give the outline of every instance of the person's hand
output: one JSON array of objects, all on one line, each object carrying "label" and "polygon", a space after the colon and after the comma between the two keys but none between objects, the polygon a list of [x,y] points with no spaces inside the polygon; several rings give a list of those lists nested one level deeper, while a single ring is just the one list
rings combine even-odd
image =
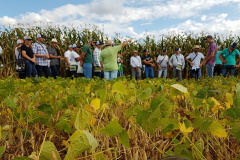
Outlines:
[{"label": "person's hand", "polygon": [[103,67],[101,67],[101,72],[104,72]]},{"label": "person's hand", "polygon": [[192,62],[189,63],[192,65],[194,65],[194,63]]},{"label": "person's hand", "polygon": [[48,54],[46,54],[45,57],[47,59],[49,59],[50,58]]},{"label": "person's hand", "polygon": [[228,62],[225,60],[224,59],[222,63],[225,64]]},{"label": "person's hand", "polygon": [[153,67],[154,67],[154,64],[149,64]]},{"label": "person's hand", "polygon": [[65,59],[61,57],[60,60],[64,60]]},{"label": "person's hand", "polygon": [[172,66],[171,64],[170,69],[173,69],[173,65]]},{"label": "person's hand", "polygon": [[183,69],[182,67],[181,72],[183,72],[184,68]]},{"label": "person's hand", "polygon": [[161,70],[161,68],[162,67],[158,66],[158,70]]},{"label": "person's hand", "polygon": [[240,67],[240,65],[236,65],[233,67],[238,68]]},{"label": "person's hand", "polygon": [[68,69],[70,70],[70,66],[71,67],[69,63],[68,65]]},{"label": "person's hand", "polygon": [[135,67],[136,72],[138,69],[138,67]]},{"label": "person's hand", "polygon": [[199,66],[201,69],[202,65],[202,64],[200,64]]},{"label": "person's hand", "polygon": [[36,59],[34,58],[32,58],[31,61],[35,64],[36,63]]}]

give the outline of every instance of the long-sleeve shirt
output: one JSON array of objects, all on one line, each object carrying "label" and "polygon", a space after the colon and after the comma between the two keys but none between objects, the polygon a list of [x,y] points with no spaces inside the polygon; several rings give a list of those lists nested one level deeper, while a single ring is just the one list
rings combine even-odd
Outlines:
[{"label": "long-sleeve shirt", "polygon": [[130,63],[131,67],[135,68],[136,67],[142,68],[142,64],[140,56],[138,56],[134,57],[136,56],[132,56],[130,60]]},{"label": "long-sleeve shirt", "polygon": [[93,53],[93,57],[94,67],[101,67],[100,61],[101,49],[99,49],[96,47]]},{"label": "long-sleeve shirt", "polygon": [[169,64],[170,66],[174,65],[172,66],[177,67],[178,63],[181,63],[182,65],[182,69],[184,69],[185,65],[185,60],[183,55],[182,54],[176,55],[178,54],[173,54],[169,60]]},{"label": "long-sleeve shirt", "polygon": [[0,45],[0,56],[2,53],[2,49]]}]

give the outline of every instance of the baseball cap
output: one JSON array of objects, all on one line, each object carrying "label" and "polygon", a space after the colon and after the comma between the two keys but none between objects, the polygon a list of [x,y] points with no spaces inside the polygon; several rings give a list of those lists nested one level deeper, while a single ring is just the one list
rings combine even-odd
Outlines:
[{"label": "baseball cap", "polygon": [[25,36],[24,39],[25,40],[31,40],[33,39],[29,36]]},{"label": "baseball cap", "polygon": [[203,39],[205,40],[209,38],[213,39],[211,38],[214,38],[210,35],[209,35]]},{"label": "baseball cap", "polygon": [[73,48],[73,45],[69,45],[69,48]]},{"label": "baseball cap", "polygon": [[98,41],[97,40],[96,45],[103,45],[105,43]]},{"label": "baseball cap", "polygon": [[143,52],[148,52],[148,49],[144,49]]},{"label": "baseball cap", "polygon": [[175,51],[181,51],[181,49],[180,48],[176,48]]},{"label": "baseball cap", "polygon": [[236,48],[237,48],[237,44],[238,45],[236,42],[232,42],[234,43],[231,43],[231,47]]},{"label": "baseball cap", "polygon": [[22,38],[21,40],[20,38],[18,41],[17,39],[17,44],[22,44],[23,42]]},{"label": "baseball cap", "polygon": [[45,38],[47,37],[41,34],[39,34],[38,33],[37,38]]},{"label": "baseball cap", "polygon": [[163,52],[167,52],[167,50],[165,49],[163,49]]},{"label": "baseball cap", "polygon": [[82,48],[76,44],[73,44],[73,48]]}]

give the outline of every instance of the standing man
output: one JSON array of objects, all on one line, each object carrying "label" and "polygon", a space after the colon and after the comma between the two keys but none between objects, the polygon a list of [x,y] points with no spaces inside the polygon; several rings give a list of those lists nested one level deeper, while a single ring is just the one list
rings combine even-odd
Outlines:
[{"label": "standing man", "polygon": [[167,75],[168,65],[169,60],[168,55],[165,54],[167,54],[167,50],[165,49],[163,49],[162,54],[163,55],[159,55],[157,59],[158,73],[158,78],[161,78],[162,75],[166,80]]},{"label": "standing man", "polygon": [[40,34],[38,34],[37,37],[37,42],[33,44],[33,52],[35,53],[36,57],[36,69],[39,77],[42,77],[44,71],[46,77],[49,78],[47,77],[51,76],[51,71],[49,67],[50,66],[49,59],[50,58],[49,55],[46,45],[44,44],[43,43],[45,36]]},{"label": "standing man", "polygon": [[[189,62],[192,68],[191,69],[191,74],[192,78],[199,79],[201,79],[201,68],[204,62],[205,57],[204,56],[201,52],[199,52],[200,47],[197,45],[195,45],[193,49],[194,49],[194,52],[189,54],[185,59],[188,63]],[[202,58],[203,60],[201,64],[201,62]]]},{"label": "standing man", "polygon": [[92,39],[91,38],[88,42],[88,44],[83,47],[82,51],[83,51],[81,55],[81,64],[83,64],[83,69],[84,77],[88,79],[91,79],[92,77],[92,67],[93,61],[92,56],[92,52],[91,48],[96,44],[96,41]]},{"label": "standing man", "polygon": [[95,76],[102,78],[104,78],[103,71],[102,73],[101,68],[100,57],[102,49],[104,43],[100,42],[101,41],[97,41],[96,46],[97,46],[94,51],[93,53],[94,69]]},{"label": "standing man", "polygon": [[137,80],[141,79],[141,69],[142,67],[141,58],[142,57],[138,56],[138,54],[137,50],[134,50],[133,53],[133,55],[130,60],[130,64],[132,68],[132,78],[135,78]]},{"label": "standing man", "polygon": [[209,43],[209,47],[208,48],[206,61],[203,63],[206,64],[207,72],[207,74],[209,77],[213,77],[215,62],[216,64],[216,56],[218,49],[216,43],[213,42],[213,37],[210,35],[209,35],[205,38],[203,39],[207,42],[205,43]]},{"label": "standing man", "polygon": [[173,71],[173,77],[176,78],[177,78],[177,75],[180,82],[181,80],[182,82],[182,73],[184,69],[185,65],[185,60],[183,55],[179,53],[182,51],[180,50],[182,49],[179,48],[175,49],[175,54],[172,55],[169,61],[169,64],[171,68]]},{"label": "standing man", "polygon": [[[219,56],[220,59],[224,65],[222,71],[222,76],[225,77],[226,77],[227,73],[230,72],[230,75],[233,76],[234,76],[235,72],[235,69],[239,67],[240,65],[240,54],[237,48],[237,43],[233,42],[231,45],[231,47],[224,49],[220,55]],[[239,64],[237,66],[236,63],[236,56],[239,60]]]},{"label": "standing man", "polygon": [[[117,78],[118,68],[117,59],[117,55],[118,51],[119,51],[124,47],[130,42],[131,42],[131,39],[125,42],[124,42],[120,45],[112,47],[113,44],[111,40],[106,40],[106,43],[105,41],[106,48],[102,50],[100,58],[101,66],[101,70],[104,71],[104,79],[105,77],[108,81],[109,79],[111,80],[115,78]],[[104,63],[104,67],[103,65]]]},{"label": "standing man", "polygon": [[64,54],[64,58],[68,68],[69,70],[71,65],[70,64],[71,59],[69,58],[71,58],[71,54],[73,50],[73,45],[69,45],[69,50],[67,50]]},{"label": "standing man", "polygon": [[122,67],[123,62],[123,58],[121,54],[120,55],[120,50],[117,55],[118,71],[118,77],[125,75],[123,73],[123,65]]},{"label": "standing man", "polygon": [[145,78],[152,78],[150,79],[154,78],[154,74],[153,67],[154,67],[153,63],[153,59],[149,53],[148,54],[148,49],[144,49],[143,54],[144,52],[143,58],[142,56],[142,61],[144,66]]},{"label": "standing man", "polygon": [[65,59],[60,56],[59,57],[56,50],[57,44],[57,39],[52,39],[51,42],[51,46],[48,47],[48,50],[50,58],[50,66],[52,75],[55,79],[57,79],[55,78],[60,76],[59,69],[60,71],[60,64],[59,59],[62,60],[63,60]]},{"label": "standing man", "polygon": [[219,57],[220,54],[222,54],[222,51],[219,51],[219,48],[218,51],[216,55],[216,63],[214,69],[214,77],[217,73],[217,76],[220,76],[222,73],[222,66],[223,66],[222,62]]},{"label": "standing man", "polygon": [[79,46],[75,44],[73,44],[73,51],[71,52],[70,63],[71,64],[70,71],[70,77],[74,76],[76,78],[78,77],[77,73],[80,66],[80,62],[81,58],[78,53],[80,46]]}]

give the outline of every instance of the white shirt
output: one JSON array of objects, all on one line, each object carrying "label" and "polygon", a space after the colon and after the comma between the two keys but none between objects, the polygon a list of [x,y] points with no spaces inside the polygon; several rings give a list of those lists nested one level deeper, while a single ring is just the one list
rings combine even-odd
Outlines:
[{"label": "white shirt", "polygon": [[167,55],[161,56],[163,55],[159,55],[157,59],[157,63],[161,66],[159,67],[167,67],[167,62],[168,64],[169,59]]},{"label": "white shirt", "polygon": [[93,54],[94,62],[94,66],[97,67],[101,67],[100,61],[101,49],[98,49],[97,46],[94,50]]},{"label": "white shirt", "polygon": [[201,62],[201,59],[204,59],[204,55],[202,53],[198,52],[196,56],[195,52],[192,53],[191,53],[186,57],[187,59],[191,59],[191,61],[195,64],[190,66],[192,66],[192,70],[200,68],[199,66]]},{"label": "white shirt", "polygon": [[0,56],[2,53],[2,49],[0,45]]},{"label": "white shirt", "polygon": [[135,56],[137,57],[133,56],[132,56],[130,60],[130,64],[133,68],[137,67],[142,68],[142,64],[140,56]]},{"label": "white shirt", "polygon": [[176,55],[178,54],[173,54],[169,60],[169,64],[170,66],[174,65],[172,66],[177,67],[178,63],[181,63],[182,65],[182,69],[184,69],[185,65],[185,60],[183,55],[182,54]]},{"label": "white shirt", "polygon": [[68,58],[69,64],[71,60],[71,52],[73,52],[69,50],[65,52],[64,55],[65,58]]},{"label": "white shirt", "polygon": [[72,51],[71,54],[70,60],[70,64],[73,63],[71,64],[76,64],[77,62],[75,59],[75,58],[80,57],[75,51]]},{"label": "white shirt", "polygon": [[[16,46],[15,51],[16,61],[19,57],[19,52]],[[20,57],[21,57],[21,56],[20,55]]]}]

